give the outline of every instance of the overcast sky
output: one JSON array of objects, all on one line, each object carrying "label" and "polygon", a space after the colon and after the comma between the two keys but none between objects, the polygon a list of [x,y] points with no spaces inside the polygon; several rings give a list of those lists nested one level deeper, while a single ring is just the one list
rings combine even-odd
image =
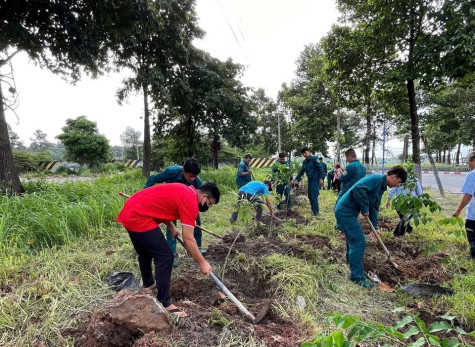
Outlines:
[{"label": "overcast sky", "polygon": [[[195,42],[196,46],[207,51],[213,56],[223,60],[231,57],[234,61],[246,65],[246,72],[241,81],[247,86],[264,88],[269,96],[275,97],[283,82],[289,83],[294,74],[296,60],[306,44],[318,42],[330,29],[332,24],[336,22],[338,16],[333,0],[197,0],[197,11],[200,27],[206,31],[205,39]],[[83,115],[97,123],[99,131],[109,139],[111,145],[120,145],[120,136],[128,125],[143,133],[143,122],[140,118],[143,113],[142,99],[140,95],[130,97],[127,103],[121,106],[117,104],[115,94],[126,74],[107,75],[93,81],[86,76],[74,86],[69,84],[47,70],[42,70],[29,61],[25,54],[18,54],[13,60],[19,104],[16,110],[18,120],[11,111],[7,111],[7,121],[27,146],[35,130],[39,129],[46,133],[49,141],[56,141],[55,136],[60,134],[67,118],[74,118]]]}]

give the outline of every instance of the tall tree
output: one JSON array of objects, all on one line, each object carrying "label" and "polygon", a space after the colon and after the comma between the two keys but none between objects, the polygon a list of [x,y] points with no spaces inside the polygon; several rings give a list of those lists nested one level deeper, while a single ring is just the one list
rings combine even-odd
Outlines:
[{"label": "tall tree", "polygon": [[9,124],[7,124],[7,128],[8,134],[10,141],[11,147],[12,149],[25,150],[26,148],[23,143],[20,139],[17,133],[14,132]]},{"label": "tall tree", "polygon": [[66,119],[66,126],[62,128],[63,133],[57,136],[57,137],[65,146],[67,153],[67,158],[70,160],[79,162],[80,165],[91,164],[89,165],[105,162],[110,159],[110,147],[108,141],[105,136],[99,134],[98,131],[96,122],[89,121],[85,116],[81,116],[75,119]]},{"label": "tall tree", "polygon": [[[104,44],[109,31],[106,27],[111,23],[110,9],[114,2],[83,0],[42,1],[16,0],[5,0],[0,3],[0,69],[4,69],[11,62],[13,57],[20,51],[26,52],[30,58],[40,65],[56,73],[66,74],[73,80],[79,79],[82,68],[94,74],[98,72],[100,68],[107,60],[107,48]],[[6,81],[3,74],[0,75],[0,193],[19,194],[24,191],[14,164],[7,128],[5,113],[6,106],[2,86]]]},{"label": "tall tree", "polygon": [[124,154],[123,152],[124,159],[133,159],[140,160],[142,152],[143,147],[143,143],[141,140],[141,132],[134,129],[128,126],[124,132],[120,136],[121,141],[123,148]]},{"label": "tall tree", "polygon": [[[338,7],[343,14],[344,18],[361,30],[368,33],[366,44],[372,52],[378,49],[382,52],[389,50],[395,52],[391,59],[385,61],[389,68],[385,81],[396,84],[405,84],[409,109],[413,154],[416,175],[421,179],[420,162],[420,121],[416,96],[417,83],[423,86],[431,86],[443,81],[443,77],[450,77],[457,73],[463,74],[473,69],[473,49],[475,42],[473,35],[463,38],[467,32],[467,27],[473,27],[473,11],[467,10],[466,1],[443,0],[438,1],[428,0],[409,0],[388,2],[384,0],[337,0]],[[462,69],[453,63],[454,59],[465,64]],[[454,18],[460,18],[467,19],[458,24]],[[457,39],[449,39],[453,34]]]},{"label": "tall tree", "polygon": [[[122,88],[118,92],[118,97],[120,102],[126,98],[130,92],[141,92],[143,96],[144,114],[143,176],[148,177],[150,173],[151,157],[150,112],[150,103],[152,94],[157,101],[166,98],[167,90],[171,76],[176,68],[186,62],[187,56],[192,40],[202,35],[202,31],[198,28],[194,0],[139,0],[130,2],[116,13],[119,23],[128,23],[124,30],[116,31],[113,43],[113,49],[117,66],[128,68],[134,75],[124,80]],[[156,106],[163,106],[159,101]]]},{"label": "tall tree", "polygon": [[50,148],[52,144],[46,139],[47,135],[47,134],[43,132],[39,129],[36,129],[32,137],[29,139],[31,140],[30,149],[31,150],[35,152],[39,152],[46,151]]}]

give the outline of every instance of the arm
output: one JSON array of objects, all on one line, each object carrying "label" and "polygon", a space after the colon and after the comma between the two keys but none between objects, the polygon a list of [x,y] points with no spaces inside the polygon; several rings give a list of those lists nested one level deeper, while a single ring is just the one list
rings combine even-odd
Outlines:
[{"label": "arm", "polygon": [[386,207],[389,207],[390,206],[390,202],[395,193],[396,193],[397,187],[393,187],[388,194],[387,202],[386,203]]},{"label": "arm", "polygon": [[164,223],[169,229],[171,231],[173,239],[177,238],[175,237],[177,236],[181,235],[180,234],[179,230],[178,230],[175,225],[172,221],[168,221]]},{"label": "arm", "polygon": [[369,204],[368,195],[369,191],[368,187],[367,187],[363,185],[356,185],[358,186],[353,186],[352,191],[356,203],[360,208],[361,214],[365,216],[369,216]]},{"label": "arm", "polygon": [[416,196],[421,196],[423,193],[422,187],[420,182],[421,181],[417,180],[417,185],[415,191],[416,189]]},{"label": "arm", "polygon": [[355,171],[356,167],[352,165],[348,165],[346,168],[346,170],[339,173],[339,178],[341,182],[346,182],[350,180],[355,174]]},{"label": "arm", "polygon": [[244,169],[247,167],[243,164],[240,164],[238,170],[238,176],[245,176],[250,175],[252,174],[252,170],[250,168],[248,171],[244,171]]},{"label": "arm", "polygon": [[471,200],[473,196],[469,194],[465,193],[464,194],[457,209],[454,211],[452,215],[455,217],[459,216],[461,212],[465,207]]},{"label": "arm", "polygon": [[185,247],[190,254],[198,263],[200,267],[200,271],[208,276],[212,269],[208,262],[204,258],[199,249],[195,239],[193,235],[194,228],[190,226],[186,225],[182,225],[182,231],[183,239]]},{"label": "arm", "polygon": [[163,183],[172,178],[173,178],[173,173],[171,172],[173,171],[168,168],[165,169],[165,170],[155,175],[149,177],[146,182],[145,187],[146,188],[150,187],[156,184]]},{"label": "arm", "polygon": [[299,172],[296,178],[295,177],[295,181],[300,181],[301,179],[301,178],[305,172],[306,169],[305,168],[303,164],[302,167]]}]

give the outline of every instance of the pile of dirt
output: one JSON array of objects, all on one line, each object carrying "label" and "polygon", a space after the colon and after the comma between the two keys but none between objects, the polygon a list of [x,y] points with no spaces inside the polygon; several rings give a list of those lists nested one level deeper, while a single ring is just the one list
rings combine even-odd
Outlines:
[{"label": "pile of dirt", "polygon": [[298,212],[290,210],[291,211],[281,211],[276,214],[277,217],[283,221],[291,220],[294,219],[296,224],[304,224],[304,225],[308,224],[308,219],[305,217],[299,214]]},{"label": "pile of dirt", "polygon": [[448,257],[441,252],[430,254],[426,257],[424,254],[424,249],[421,245],[407,244],[403,244],[402,240],[396,239],[384,242],[391,254],[393,261],[400,267],[397,269],[390,263],[380,249],[378,244],[374,242],[367,242],[367,246],[363,263],[366,271],[370,271],[378,275],[381,280],[393,286],[397,284],[405,284],[414,282],[430,284],[439,284],[448,280],[452,277],[445,269],[440,260]]}]

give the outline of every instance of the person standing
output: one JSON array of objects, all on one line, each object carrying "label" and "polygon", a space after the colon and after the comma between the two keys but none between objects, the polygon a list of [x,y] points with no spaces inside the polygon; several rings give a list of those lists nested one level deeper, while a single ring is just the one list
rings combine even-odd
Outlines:
[{"label": "person standing", "polygon": [[345,153],[347,164],[345,171],[341,171],[338,175],[339,179],[341,183],[341,189],[338,195],[337,200],[341,198],[352,186],[366,175],[366,169],[360,162],[357,158],[356,152],[352,149],[348,149]]},{"label": "person standing", "polygon": [[336,191],[339,195],[341,188],[341,182],[339,176],[343,171],[340,165],[340,163],[336,163],[333,172],[334,172],[333,177],[333,184],[332,182],[333,190]]},{"label": "person standing", "polygon": [[288,170],[286,171],[290,171],[290,162],[286,158],[286,153],[279,153],[279,160],[274,164],[272,168],[272,172],[277,175],[277,179],[276,192],[279,199],[279,203],[276,208],[281,211],[282,199],[282,195],[286,196],[285,197],[285,203],[287,207],[287,211],[289,211],[291,206],[290,195],[290,182],[291,178],[283,172],[279,171],[280,167],[282,171]]},{"label": "person standing", "polygon": [[238,216],[241,202],[245,199],[249,201],[255,208],[256,212],[255,220],[260,221],[262,217],[262,206],[260,206],[264,204],[262,197],[264,198],[266,206],[268,207],[271,219],[275,218],[272,205],[269,198],[270,193],[268,192],[272,191],[272,186],[270,181],[258,182],[260,181],[252,181],[240,188],[238,195],[238,202],[234,210],[230,219],[230,223],[235,223]]},{"label": "person standing", "polygon": [[472,259],[475,260],[475,150],[469,154],[468,159],[468,165],[471,170],[467,176],[464,184],[462,190],[463,195],[459,205],[457,209],[453,213],[453,217],[458,217],[463,209],[467,206],[465,227],[466,229],[468,241],[470,248],[470,254]]},{"label": "person standing", "polygon": [[319,192],[320,187],[323,182],[323,172],[322,165],[318,161],[317,156],[311,155],[308,147],[302,147],[301,152],[305,159],[302,164],[302,167],[297,177],[292,181],[293,185],[296,181],[300,181],[304,173],[306,173],[308,180],[308,195],[310,202],[312,214],[315,216],[319,216],[319,204],[318,200]]},{"label": "person standing", "polygon": [[[398,196],[403,194],[408,195],[409,193],[412,197],[421,196],[423,193],[422,187],[420,181],[415,177],[416,183],[416,187],[410,192],[408,188],[404,188],[404,185],[399,185],[391,189],[388,195],[386,206],[387,209],[390,206],[391,200],[394,196]],[[406,225],[406,223],[404,220],[404,215],[398,210],[396,210],[400,220],[393,233],[395,237],[402,236],[406,233],[412,233],[413,229],[410,224],[410,220],[412,215],[409,216],[409,220]]]},{"label": "person standing", "polygon": [[235,181],[239,189],[243,186],[250,182],[251,182],[253,173],[250,167],[250,164],[252,160],[252,156],[249,152],[240,163],[238,167],[237,175]]},{"label": "person standing", "polygon": [[[154,186],[155,184],[168,183],[181,183],[188,186],[192,186],[197,189],[203,184],[199,176],[201,170],[198,160],[194,158],[190,158],[185,161],[184,166],[175,165],[165,168],[165,170],[155,175],[150,176],[147,180],[144,188],[148,188]],[[174,267],[178,266],[178,258],[176,254],[176,240],[172,235],[171,231],[168,227],[166,230],[166,236],[167,242],[172,252],[175,256],[173,262]],[[194,237],[202,254],[206,254],[206,250],[202,249],[202,232],[199,226],[201,226],[201,221],[199,213],[194,230]]]},{"label": "person standing", "polygon": [[[157,287],[157,300],[170,312],[184,318],[187,314],[172,304],[170,292],[170,286],[172,266],[174,255],[168,246],[160,227],[161,223],[166,224],[175,238],[180,233],[172,221],[180,220],[185,248],[198,263],[202,273],[208,275],[212,269],[208,262],[204,259],[194,238],[193,231],[199,212],[206,212],[210,206],[219,202],[220,194],[218,187],[212,183],[206,183],[196,190],[193,186],[189,186],[179,183],[171,183],[151,187],[140,191],[132,195],[125,203],[117,218],[127,231],[138,257],[143,286],[147,288]],[[155,277],[152,271],[152,260],[155,267]]]},{"label": "person standing", "polygon": [[332,169],[328,171],[327,176],[327,190],[333,189],[333,183],[334,169]]},{"label": "person standing", "polygon": [[407,177],[407,172],[403,167],[397,166],[389,170],[384,175],[378,174],[372,174],[360,180],[338,200],[335,209],[335,215],[341,231],[345,233],[347,249],[346,256],[351,271],[350,280],[364,287],[370,287],[371,283],[366,280],[364,272],[363,259],[366,243],[362,228],[358,221],[358,215],[361,213],[364,217],[369,217],[375,229],[379,228],[377,222],[382,197],[388,186],[391,188],[406,181]]},{"label": "person standing", "polygon": [[324,190],[325,185],[324,184],[325,177],[326,177],[328,172],[327,165],[323,160],[323,157],[321,157],[320,156],[319,161],[322,166],[323,172],[323,179],[322,177],[323,182],[320,188]]}]

